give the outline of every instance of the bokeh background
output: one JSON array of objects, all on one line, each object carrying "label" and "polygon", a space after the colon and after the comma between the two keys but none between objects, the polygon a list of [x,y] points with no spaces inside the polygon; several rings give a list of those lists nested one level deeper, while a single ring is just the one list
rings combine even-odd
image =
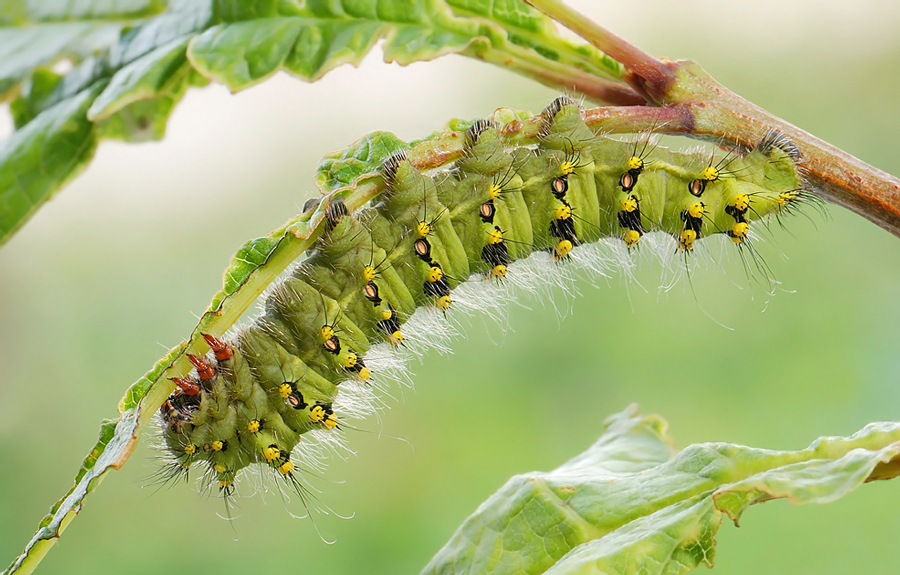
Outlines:
[{"label": "bokeh background", "polygon": [[[45,573],[417,573],[475,507],[516,472],[551,469],[586,448],[600,434],[604,418],[633,402],[668,419],[679,447],[702,441],[725,441],[781,449],[801,449],[818,436],[850,434],[870,421],[900,419],[900,297],[900,240],[841,208],[830,207],[828,217],[793,218],[759,249],[782,284],[774,298],[746,278],[739,260],[729,257],[665,294],[658,291],[660,268],[648,263],[638,275],[645,290],[618,280],[579,283],[581,298],[554,291],[555,306],[572,311],[562,317],[548,301],[514,306],[502,327],[476,320],[450,356],[431,354],[415,370],[416,390],[397,393],[382,430],[409,443],[369,433],[352,433],[353,458],[334,462],[319,486],[322,500],[351,519],[317,516],[318,528],[336,544],[324,545],[309,521],[291,518],[277,494],[240,499],[235,522],[223,521],[221,500],[197,496],[192,486],[143,488],[156,465],[145,440],[124,469],[109,476],[40,568]],[[50,505],[68,489],[82,458],[94,443],[100,419],[114,416],[118,397],[168,348],[186,337],[218,286],[229,257],[244,240],[266,233],[294,214],[313,193],[312,175],[319,158],[373,130],[385,128],[408,140],[437,130],[451,117],[482,117],[500,105],[540,110],[556,93],[504,71],[455,56],[403,68],[384,64],[376,52],[357,69],[341,67],[313,86],[282,75],[235,96],[219,85],[190,92],[174,113],[164,142],[139,145],[103,143],[92,165],[0,250],[0,564],[17,555]],[[582,0],[571,3],[653,55],[696,59],[719,80],[752,101],[888,172],[899,174],[900,6],[882,2],[625,2]],[[720,532],[716,571],[723,574],[889,572],[896,569],[895,544],[900,531],[900,481],[871,484],[832,505],[798,508],[780,500],[749,510],[739,530],[726,523]]]}]

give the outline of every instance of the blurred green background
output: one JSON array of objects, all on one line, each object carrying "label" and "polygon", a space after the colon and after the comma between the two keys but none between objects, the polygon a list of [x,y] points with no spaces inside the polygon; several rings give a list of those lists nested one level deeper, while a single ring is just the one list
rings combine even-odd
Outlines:
[{"label": "blurred green background", "polygon": [[[831,206],[828,217],[793,218],[758,248],[782,284],[774,298],[746,279],[739,259],[729,257],[665,294],[658,291],[660,266],[647,262],[638,275],[646,291],[617,279],[581,283],[575,300],[554,290],[555,306],[572,311],[562,317],[545,301],[513,305],[504,326],[476,320],[450,356],[430,355],[415,370],[416,391],[397,391],[382,431],[411,443],[378,436],[378,421],[362,426],[376,433],[350,433],[357,456],[333,463],[318,487],[323,501],[351,520],[317,515],[317,526],[334,545],[321,542],[310,521],[291,518],[277,493],[239,499],[235,522],[223,521],[221,500],[199,497],[191,484],[160,490],[142,487],[157,465],[145,439],[124,470],[110,475],[40,568],[42,573],[231,573],[269,572],[415,574],[474,508],[514,473],[551,469],[586,448],[601,432],[603,418],[633,402],[668,419],[679,446],[702,441],[726,441],[780,449],[801,449],[818,436],[850,434],[870,421],[900,418],[900,297],[900,240],[842,209]],[[282,76],[235,96],[218,86],[191,92],[173,116],[165,142],[141,145],[102,144],[94,163],[0,251],[0,564],[18,554],[51,504],[68,489],[81,460],[94,443],[100,419],[114,416],[119,397],[165,350],[185,337],[217,288],[229,257],[244,240],[264,234],[297,212],[312,191],[312,173],[320,157],[375,129],[392,130],[405,139],[424,136],[454,117],[483,117],[499,105],[540,110],[556,93],[508,73],[455,56],[406,68],[384,65],[377,53],[356,70],[344,66],[313,86]],[[709,1],[623,2],[571,2],[650,54],[697,60],[719,80],[750,100],[886,171],[899,175],[900,93],[900,8],[879,2],[756,2],[751,6]],[[894,572],[894,544],[900,532],[900,481],[871,484],[830,506],[795,508],[780,500],[748,511],[739,530],[724,524],[718,539],[718,574]]]}]

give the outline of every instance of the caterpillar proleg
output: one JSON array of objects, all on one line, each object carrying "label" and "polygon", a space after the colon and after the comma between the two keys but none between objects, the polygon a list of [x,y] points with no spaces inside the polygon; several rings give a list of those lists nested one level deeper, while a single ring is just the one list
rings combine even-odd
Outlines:
[{"label": "caterpillar proleg", "polygon": [[[479,284],[540,283],[544,278],[518,276],[517,262],[529,257],[551,272],[586,261],[592,244],[616,242],[624,253],[640,249],[646,235],[653,232],[672,238],[671,248],[688,257],[702,239],[717,234],[727,236],[738,250],[752,249],[754,224],[769,217],[778,217],[815,198],[805,189],[794,145],[780,134],[768,134],[751,150],[733,150],[725,154],[675,152],[650,144],[647,134],[620,141],[596,134],[584,122],[579,104],[560,96],[542,112],[540,132],[532,142],[512,143],[508,137],[520,120],[506,112],[463,126],[464,151],[458,159],[425,172],[412,165],[401,142],[383,157],[371,158],[357,175],[376,171],[385,189],[364,208],[352,212],[338,192],[325,202],[325,229],[303,261],[267,293],[260,318],[223,339],[206,336],[213,355],[190,358],[196,368],[191,377],[175,380],[177,388],[161,408],[165,446],[172,461],[166,475],[177,478],[198,468],[207,487],[231,498],[239,473],[252,464],[263,468],[302,498],[306,496],[302,475],[312,464],[299,455],[311,438],[340,449],[345,422],[371,413],[379,399],[371,390],[404,352],[443,345],[447,322],[459,305],[478,308],[477,297],[462,297]],[[344,153],[324,165],[334,167],[349,156]],[[320,209],[314,200],[306,209]]]}]

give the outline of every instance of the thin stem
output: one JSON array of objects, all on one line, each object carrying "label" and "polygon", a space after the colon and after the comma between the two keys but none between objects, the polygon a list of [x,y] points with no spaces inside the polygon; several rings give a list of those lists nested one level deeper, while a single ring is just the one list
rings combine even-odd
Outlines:
[{"label": "thin stem", "polygon": [[660,133],[684,135],[692,135],[694,128],[694,118],[690,108],[679,106],[660,108],[644,106],[601,107],[585,110],[583,116],[585,123],[596,131],[606,133],[631,133],[650,130],[656,133]]},{"label": "thin stem", "polygon": [[596,103],[630,106],[645,104],[644,98],[625,85],[599,77],[570,66],[549,61],[543,58],[534,56],[527,51],[499,50],[494,49],[484,50],[466,50],[466,55],[513,70],[520,74],[533,78],[545,85],[558,89],[573,90],[586,96]]},{"label": "thin stem", "polygon": [[640,106],[646,104],[645,98],[626,86],[599,79],[574,76],[560,76],[549,71],[537,69],[530,72],[531,76],[546,86],[557,87],[563,86],[586,96],[595,103],[606,104],[617,106]]},{"label": "thin stem", "polygon": [[674,71],[669,64],[654,58],[566,5],[559,0],[524,0],[524,1],[582,37],[607,55],[621,63],[628,72],[623,79],[636,91],[646,97],[652,103],[661,104],[660,98],[676,79]]}]

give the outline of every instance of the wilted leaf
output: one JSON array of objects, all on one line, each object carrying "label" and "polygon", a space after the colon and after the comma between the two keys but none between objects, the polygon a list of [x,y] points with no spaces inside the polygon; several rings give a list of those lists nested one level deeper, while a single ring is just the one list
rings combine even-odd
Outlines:
[{"label": "wilted leaf", "polygon": [[785,497],[795,504],[827,503],[849,493],[870,478],[889,478],[894,474],[878,473],[900,454],[900,423],[871,424],[850,438],[823,438],[801,451],[772,451],[722,443],[697,444],[674,455],[664,422],[656,416],[638,416],[634,407],[607,420],[607,430],[590,449],[552,472],[534,472],[514,477],[471,515],[425,569],[424,574],[487,573],[545,573],[549,575],[596,574],[618,575],[633,574],[684,573],[703,563],[713,566],[715,539],[723,513],[736,520],[749,504]]}]

